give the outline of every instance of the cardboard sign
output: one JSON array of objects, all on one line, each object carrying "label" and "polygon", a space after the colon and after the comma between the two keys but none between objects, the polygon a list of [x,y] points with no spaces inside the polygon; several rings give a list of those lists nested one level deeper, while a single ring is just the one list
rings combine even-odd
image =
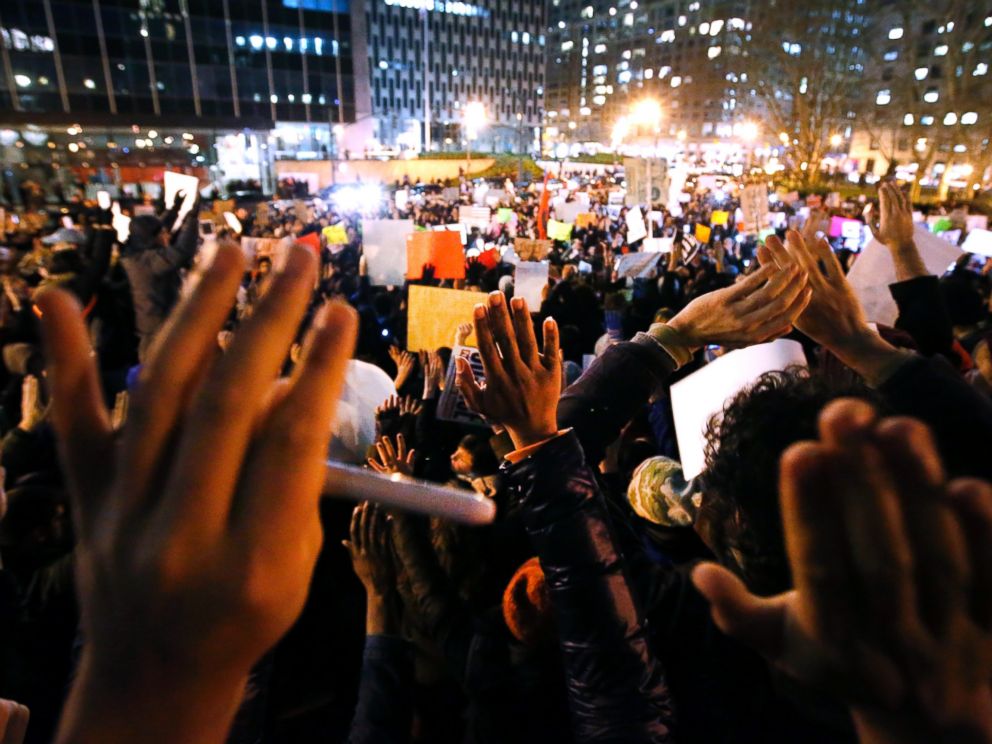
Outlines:
[{"label": "cardboard sign", "polygon": [[420,279],[423,275],[423,267],[428,264],[434,267],[434,279],[465,279],[465,256],[458,233],[446,230],[442,231],[414,232],[407,236],[407,279]]},{"label": "cardboard sign", "polygon": [[675,238],[671,237],[663,238],[645,238],[642,249],[646,253],[668,253],[672,252]]},{"label": "cardboard sign", "polygon": [[240,220],[231,212],[224,212],[223,215],[224,220],[230,229],[240,235],[243,229]]},{"label": "cardboard sign", "polygon": [[710,241],[712,231],[710,226],[700,224],[696,224],[694,232],[694,237],[700,242],[705,244]]},{"label": "cardboard sign", "polygon": [[648,253],[636,252],[622,255],[616,258],[614,267],[618,278],[653,278],[656,274],[656,265],[661,255],[657,252]]},{"label": "cardboard sign", "polygon": [[765,222],[765,217],[769,211],[768,204],[768,192],[766,184],[752,184],[747,186],[742,190],[740,200],[745,222],[758,230]]},{"label": "cardboard sign", "polygon": [[801,343],[792,340],[779,339],[774,342],[752,346],[725,354],[696,372],[672,385],[670,389],[674,422],[684,476],[687,480],[698,476],[705,468],[705,431],[711,416],[720,413],[727,402],[739,392],[751,385],[763,374],[770,371],[783,370],[792,365],[807,366]]},{"label": "cardboard sign", "polygon": [[180,191],[184,192],[184,200],[179,210],[172,231],[178,230],[187,215],[192,209],[198,195],[199,181],[198,177],[170,171],[165,171],[164,176],[164,200],[166,208],[170,209],[175,204],[176,196]]},{"label": "cardboard sign", "polygon": [[368,276],[371,286],[400,286],[404,284],[407,271],[407,237],[414,232],[413,220],[386,219],[384,220],[362,220],[362,249],[365,257]]},{"label": "cardboard sign", "polygon": [[514,297],[520,297],[525,300],[531,312],[539,312],[543,299],[543,292],[548,283],[549,265],[546,261],[535,262],[531,261],[518,264],[515,269],[514,288]]},{"label": "cardboard sign", "polygon": [[480,384],[484,382],[485,376],[483,364],[479,353],[477,349],[465,346],[457,346],[453,349],[446,373],[444,388],[438,402],[436,415],[439,420],[450,421],[457,423],[489,427],[484,419],[472,411],[458,389],[455,381],[456,373],[456,359],[461,358],[466,360],[471,367],[475,378]]},{"label": "cardboard sign", "polygon": [[573,225],[553,220],[549,220],[547,224],[547,236],[552,240],[557,240],[567,242],[571,240]]},{"label": "cardboard sign", "polygon": [[727,211],[718,210],[711,213],[711,225],[716,226],[720,226],[727,225],[730,215]]},{"label": "cardboard sign", "polygon": [[[864,310],[867,320],[893,327],[898,317],[898,308],[889,290],[889,285],[896,282],[895,268],[889,250],[876,240],[871,240],[854,263],[848,275],[848,281]],[[939,277],[945,273],[948,268],[961,254],[961,249],[944,241],[917,224],[914,228],[914,240],[928,272]]]},{"label": "cardboard sign", "polygon": [[[414,285],[409,288],[407,346],[409,351],[432,350],[451,346],[456,329],[461,323],[472,322],[475,305],[485,302],[485,294],[477,292]],[[468,340],[474,340],[474,332]]]},{"label": "cardboard sign", "polygon": [[988,257],[992,257],[992,231],[977,228],[970,231],[962,247],[964,251],[974,254]]},{"label": "cardboard sign", "polygon": [[546,240],[520,238],[516,238],[514,242],[514,251],[521,261],[542,261],[547,257],[553,245],[552,241]]}]

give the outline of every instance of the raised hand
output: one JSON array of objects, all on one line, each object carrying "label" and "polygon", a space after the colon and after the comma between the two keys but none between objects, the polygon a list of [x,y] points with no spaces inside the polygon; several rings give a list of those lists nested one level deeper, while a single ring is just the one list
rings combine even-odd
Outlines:
[{"label": "raised hand", "polygon": [[469,336],[471,335],[473,328],[472,324],[466,322],[458,325],[454,339],[454,346],[464,345]]},{"label": "raised hand", "polygon": [[439,353],[435,351],[428,353],[426,360],[424,375],[424,390],[422,398],[426,400],[433,398],[438,392],[444,389],[445,379],[445,369]]},{"label": "raised hand", "polygon": [[810,301],[811,293],[807,285],[807,272],[791,261],[786,261],[783,266],[770,265],[764,266],[743,280],[729,287],[699,296],[668,322],[668,326],[676,330],[689,348],[698,348],[709,343],[729,347],[740,347],[772,340],[787,333]]},{"label": "raised hand", "polygon": [[369,502],[363,502],[354,508],[350,524],[348,540],[343,540],[342,544],[348,551],[353,570],[363,585],[368,595],[385,595],[395,588],[395,577],[390,540],[390,534],[385,512],[379,507]]},{"label": "raised hand", "polygon": [[128,420],[117,437],[113,431],[78,303],[63,291],[49,291],[39,298],[51,376],[54,425],[70,487],[79,542],[75,557],[85,649],[63,720],[59,741],[222,742],[240,698],[249,669],[295,620],[303,606],[322,539],[317,503],[322,489],[330,426],[356,336],[356,315],[346,305],[331,303],[319,312],[292,380],[276,380],[305,312],[316,275],[316,263],[307,249],[294,247],[253,316],[241,325],[225,355],[215,354],[217,334],[229,314],[244,268],[239,248],[221,245],[209,270],[159,334],[131,400]]},{"label": "raised hand", "polygon": [[30,715],[29,709],[25,706],[9,700],[0,699],[0,744],[23,744],[26,734]]},{"label": "raised hand", "polygon": [[405,396],[400,399],[398,410],[400,416],[410,416],[415,417],[420,415],[423,410],[423,405],[421,401],[416,399],[412,396]]},{"label": "raised hand", "polygon": [[879,206],[870,205],[867,217],[870,230],[876,239],[891,250],[912,250],[914,246],[914,231],[912,215],[912,205],[907,195],[891,182],[886,182],[881,184],[878,190]]},{"label": "raised hand", "polygon": [[415,449],[407,450],[404,434],[397,434],[395,448],[389,436],[383,436],[375,445],[378,457],[367,459],[368,466],[380,474],[390,474],[397,473],[408,476],[412,475],[415,459]]},{"label": "raised hand", "polygon": [[794,444],[782,457],[780,477],[783,524],[795,590],[769,599],[751,595],[741,581],[721,566],[706,563],[695,570],[692,579],[711,604],[714,620],[723,631],[748,643],[789,674],[830,691],[851,703],[864,742],[989,741],[992,729],[992,485],[969,478],[948,482],[928,428],[913,419],[878,420],[869,403],[843,399],[829,405],[820,416],[820,441]]},{"label": "raised hand", "polygon": [[492,292],[485,305],[476,305],[474,313],[474,325],[486,378],[484,386],[477,382],[467,361],[459,357],[457,361],[457,385],[468,405],[479,414],[506,428],[517,449],[539,442],[557,433],[556,414],[562,376],[557,323],[548,317],[543,324],[543,353],[539,352],[527,304],[521,297],[512,299],[512,319],[502,292]]},{"label": "raised hand", "polygon": [[21,417],[18,427],[25,431],[33,431],[40,423],[44,421],[48,413],[48,409],[42,402],[40,392],[40,383],[37,377],[30,375],[26,375],[22,382]]},{"label": "raised hand", "polygon": [[[397,366],[397,372],[394,381],[394,387],[398,390],[402,387],[409,378],[415,367],[416,361],[416,357],[409,352],[400,350],[395,347],[390,347],[390,354]],[[395,355],[393,349],[397,349]]]}]

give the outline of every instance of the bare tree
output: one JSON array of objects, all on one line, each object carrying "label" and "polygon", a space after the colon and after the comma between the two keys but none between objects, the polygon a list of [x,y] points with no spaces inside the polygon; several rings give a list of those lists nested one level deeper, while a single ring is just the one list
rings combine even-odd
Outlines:
[{"label": "bare tree", "polygon": [[865,57],[863,33],[866,20],[862,8],[846,0],[808,0],[800,4],[787,0],[767,0],[752,4],[751,22],[741,33],[741,88],[744,95],[739,102],[770,131],[778,135],[785,146],[789,169],[796,180],[805,187],[815,186],[821,178],[820,166],[828,151],[831,135],[843,133],[851,124],[861,103]]}]

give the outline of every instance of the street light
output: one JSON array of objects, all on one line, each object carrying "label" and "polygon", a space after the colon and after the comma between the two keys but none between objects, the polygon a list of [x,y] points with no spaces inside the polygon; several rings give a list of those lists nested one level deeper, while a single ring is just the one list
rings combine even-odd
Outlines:
[{"label": "street light", "polygon": [[486,111],[484,105],[480,102],[474,101],[466,104],[463,110],[463,125],[466,130],[466,149],[467,159],[466,178],[470,178],[471,152],[470,154],[471,141],[476,139],[479,130],[485,126],[487,122]]},{"label": "street light", "polygon": [[739,131],[741,137],[745,142],[752,143],[759,137],[759,126],[754,122],[744,122],[741,126]]},{"label": "street light", "polygon": [[650,211],[653,205],[653,198],[651,163],[651,159],[656,155],[658,146],[658,136],[662,114],[661,104],[656,100],[651,98],[644,98],[637,101],[631,106],[630,117],[631,122],[639,126],[651,127],[654,133],[653,148],[651,154],[646,160],[646,168],[645,172],[646,180],[647,203]]},{"label": "street light", "polygon": [[843,140],[842,135],[838,134],[833,134],[830,138],[830,143],[832,147],[838,147],[842,144]]}]

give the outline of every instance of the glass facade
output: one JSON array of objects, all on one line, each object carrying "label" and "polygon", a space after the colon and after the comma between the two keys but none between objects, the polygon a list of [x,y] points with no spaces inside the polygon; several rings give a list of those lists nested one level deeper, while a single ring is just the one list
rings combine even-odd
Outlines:
[{"label": "glass facade", "polygon": [[0,108],[43,123],[47,114],[57,121],[76,120],[94,123],[153,123],[157,120],[181,120],[188,126],[271,126],[276,121],[337,123],[355,121],[351,26],[347,0],[5,0],[0,8],[4,73],[0,80]]}]

